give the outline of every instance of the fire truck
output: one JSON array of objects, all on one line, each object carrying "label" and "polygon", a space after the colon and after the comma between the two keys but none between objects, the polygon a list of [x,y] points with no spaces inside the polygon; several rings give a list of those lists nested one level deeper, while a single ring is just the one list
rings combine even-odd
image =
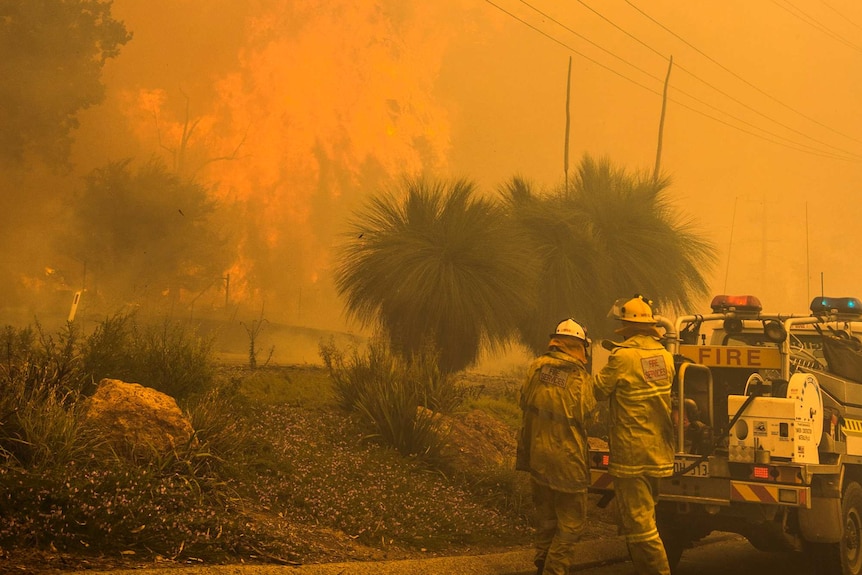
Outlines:
[{"label": "fire truck", "polygon": [[[697,426],[680,424],[675,431],[675,470],[673,476],[661,479],[656,518],[672,569],[678,563],[685,548],[714,531],[739,533],[760,550],[803,552],[822,573],[862,575],[862,338],[862,301],[855,298],[817,297],[806,314],[764,313],[756,296],[723,296],[714,297],[709,314],[680,316],[674,321],[657,317],[665,332],[665,346],[674,355],[677,374],[671,392],[682,422],[684,408],[691,407],[690,417],[699,419]],[[600,506],[613,497],[613,481],[607,470],[611,455],[606,448],[590,448],[591,492],[601,494]],[[694,441],[687,435],[694,429],[708,440]]]}]

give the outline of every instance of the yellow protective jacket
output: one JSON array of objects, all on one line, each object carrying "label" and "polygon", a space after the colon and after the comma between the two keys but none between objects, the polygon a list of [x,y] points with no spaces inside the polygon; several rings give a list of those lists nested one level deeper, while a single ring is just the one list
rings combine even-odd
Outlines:
[{"label": "yellow protective jacket", "polygon": [[631,337],[614,347],[607,364],[595,377],[595,396],[600,399],[609,398],[609,442],[610,454],[609,473],[614,476],[623,477],[647,476],[665,477],[673,474],[673,426],[671,416],[671,387],[675,372],[673,356],[667,352],[656,337],[640,334]]},{"label": "yellow protective jacket", "polygon": [[531,475],[534,480],[554,490],[573,493],[583,491],[587,488],[589,476],[587,457],[588,446],[586,432],[587,420],[595,405],[591,379],[583,361],[558,350],[552,350],[537,358],[530,365],[525,383],[522,388],[520,405],[523,412],[522,436]]}]

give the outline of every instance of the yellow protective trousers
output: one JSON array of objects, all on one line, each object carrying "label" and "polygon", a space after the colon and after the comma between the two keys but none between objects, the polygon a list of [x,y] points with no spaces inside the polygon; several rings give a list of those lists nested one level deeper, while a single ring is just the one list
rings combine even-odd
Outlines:
[{"label": "yellow protective trousers", "polygon": [[657,528],[655,513],[656,498],[658,491],[658,478],[646,476],[624,477],[613,477],[615,495],[621,530],[625,538],[633,564],[638,575],[670,575],[670,568],[664,547]]},{"label": "yellow protective trousers", "polygon": [[532,495],[535,511],[536,534],[535,543],[536,550],[535,557],[537,563],[544,562],[543,575],[567,575],[571,566],[575,565],[576,551],[576,544],[580,539],[585,527],[587,496],[586,490],[573,493],[557,491],[532,480]]}]

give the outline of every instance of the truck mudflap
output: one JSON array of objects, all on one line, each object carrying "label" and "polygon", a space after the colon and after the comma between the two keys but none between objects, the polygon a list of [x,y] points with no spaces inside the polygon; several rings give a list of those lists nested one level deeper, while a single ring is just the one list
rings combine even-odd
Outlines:
[{"label": "truck mudflap", "polygon": [[799,509],[799,523],[801,532],[806,540],[815,543],[835,543],[840,542],[843,535],[844,522],[842,520],[842,502],[840,498],[829,498],[813,497],[812,505],[808,509]]}]

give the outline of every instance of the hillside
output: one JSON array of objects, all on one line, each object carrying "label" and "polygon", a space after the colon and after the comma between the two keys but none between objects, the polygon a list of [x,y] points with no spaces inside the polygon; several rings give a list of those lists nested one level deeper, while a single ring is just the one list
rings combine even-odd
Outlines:
[{"label": "hillside", "polygon": [[[236,367],[221,367],[218,379],[237,393],[233,436],[236,462],[226,461],[221,475],[226,479],[224,507],[208,509],[219,532],[206,534],[214,539],[232,537],[237,541],[218,545],[215,552],[199,544],[201,538],[178,530],[176,551],[171,555],[147,549],[147,525],[141,525],[140,541],[132,540],[126,549],[106,544],[57,547],[54,543],[23,549],[6,543],[0,551],[0,573],[53,573],[72,570],[151,566],[171,567],[194,564],[270,563],[292,565],[311,563],[397,559],[423,556],[488,552],[530,544],[529,487],[525,474],[513,472],[516,378],[469,375],[461,383],[471,389],[465,409],[454,418],[464,431],[438,461],[431,463],[403,456],[370,438],[368,427],[356,416],[336,406],[326,371],[321,366],[303,365],[252,370]],[[608,511],[589,508],[598,520],[588,522],[587,539],[616,534]],[[183,536],[189,536],[189,545],[183,546]],[[232,514],[230,520],[217,514]]]}]

